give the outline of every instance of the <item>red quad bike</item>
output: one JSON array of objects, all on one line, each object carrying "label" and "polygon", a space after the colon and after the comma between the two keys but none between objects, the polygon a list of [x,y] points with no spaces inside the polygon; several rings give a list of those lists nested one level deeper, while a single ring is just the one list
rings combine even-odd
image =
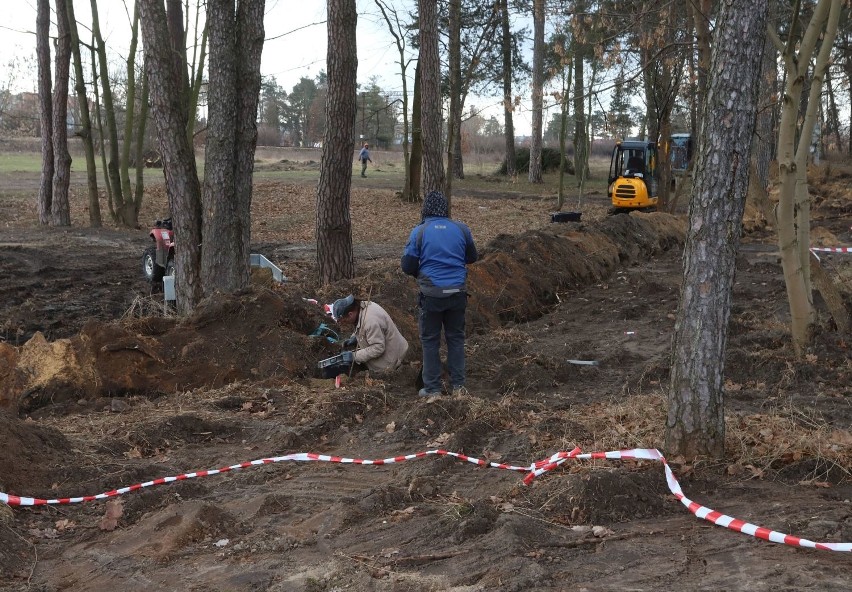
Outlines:
[{"label": "red quad bike", "polygon": [[151,283],[151,293],[163,292],[163,278],[167,275],[174,275],[175,266],[174,259],[175,252],[174,235],[171,218],[157,220],[149,235],[155,244],[145,250],[142,259],[142,269],[145,279]]}]

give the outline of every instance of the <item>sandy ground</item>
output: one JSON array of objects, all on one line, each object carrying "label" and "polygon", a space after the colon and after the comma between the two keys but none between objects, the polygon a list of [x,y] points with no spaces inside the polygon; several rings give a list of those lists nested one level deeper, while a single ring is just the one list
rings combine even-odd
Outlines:
[{"label": "sandy ground", "polygon": [[[580,224],[550,224],[550,201],[502,194],[457,196],[456,215],[470,225],[485,257],[471,269],[467,354],[470,395],[429,402],[416,398],[414,383],[419,361],[412,282],[397,270],[400,245],[418,213],[385,190],[359,186],[353,191],[353,223],[359,276],[323,289],[313,279],[311,188],[266,181],[255,199],[255,248],[280,265],[291,280],[283,286],[257,284],[251,292],[209,303],[191,320],[164,317],[140,275],[140,256],[148,241],[145,230],[39,229],[25,209],[0,229],[0,368],[28,367],[30,374],[3,373],[9,411],[0,417],[0,491],[45,498],[96,494],[149,480],[299,452],[379,460],[441,448],[491,462],[523,466],[577,446],[586,451],[661,447],[670,349],[679,288],[683,221],[665,215],[605,217],[603,201],[591,197]],[[480,467],[458,459],[434,455],[382,466],[283,461],[146,488],[108,501],[0,510],[0,565],[3,590],[301,590],[848,590],[852,585],[848,555],[773,544],[697,520],[670,494],[659,462],[575,459],[525,485],[523,472]],[[796,362],[790,347],[784,286],[771,230],[757,225],[744,238],[738,263],[726,365],[727,456],[724,460],[688,464],[669,458],[687,496],[717,511],[780,531],[819,541],[852,541],[850,337],[836,332],[821,300],[818,334],[805,362]],[[334,348],[308,336],[323,314],[301,297],[328,301],[349,291],[370,295],[390,311],[413,346],[409,361],[395,377],[382,381],[359,375],[335,384],[314,378],[313,366]],[[847,176],[818,186],[814,219],[823,240],[847,245],[852,203]],[[825,267],[851,302],[850,259],[824,257]],[[154,190],[146,214],[155,217],[165,200]]]}]

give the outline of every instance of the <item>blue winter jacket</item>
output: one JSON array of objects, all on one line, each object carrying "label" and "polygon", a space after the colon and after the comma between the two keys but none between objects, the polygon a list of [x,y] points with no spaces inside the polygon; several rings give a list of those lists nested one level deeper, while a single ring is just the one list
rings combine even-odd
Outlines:
[{"label": "blue winter jacket", "polygon": [[412,230],[402,256],[401,265],[403,272],[416,277],[422,295],[434,297],[448,297],[455,293],[464,292],[467,272],[466,265],[473,263],[479,258],[470,229],[464,223],[444,217],[426,217],[423,222]]}]

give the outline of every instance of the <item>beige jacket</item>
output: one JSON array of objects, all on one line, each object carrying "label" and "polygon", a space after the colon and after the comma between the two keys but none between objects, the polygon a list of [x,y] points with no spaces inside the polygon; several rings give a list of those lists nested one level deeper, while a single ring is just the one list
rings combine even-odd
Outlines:
[{"label": "beige jacket", "polygon": [[358,348],[355,353],[355,361],[366,365],[371,372],[380,373],[396,370],[400,365],[409,348],[408,342],[402,335],[386,311],[378,304],[367,301],[361,301],[359,316],[355,332],[358,342]]}]

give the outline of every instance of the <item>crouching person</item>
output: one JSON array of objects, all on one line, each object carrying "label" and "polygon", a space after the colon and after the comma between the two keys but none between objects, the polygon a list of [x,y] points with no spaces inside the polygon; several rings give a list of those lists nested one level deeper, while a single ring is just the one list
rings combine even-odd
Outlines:
[{"label": "crouching person", "polygon": [[353,357],[357,368],[364,365],[373,376],[380,376],[398,370],[408,350],[409,346],[389,315],[381,306],[373,302],[355,299],[353,295],[334,301],[332,308],[332,315],[343,328],[354,328],[354,334],[344,345],[358,345]]}]

